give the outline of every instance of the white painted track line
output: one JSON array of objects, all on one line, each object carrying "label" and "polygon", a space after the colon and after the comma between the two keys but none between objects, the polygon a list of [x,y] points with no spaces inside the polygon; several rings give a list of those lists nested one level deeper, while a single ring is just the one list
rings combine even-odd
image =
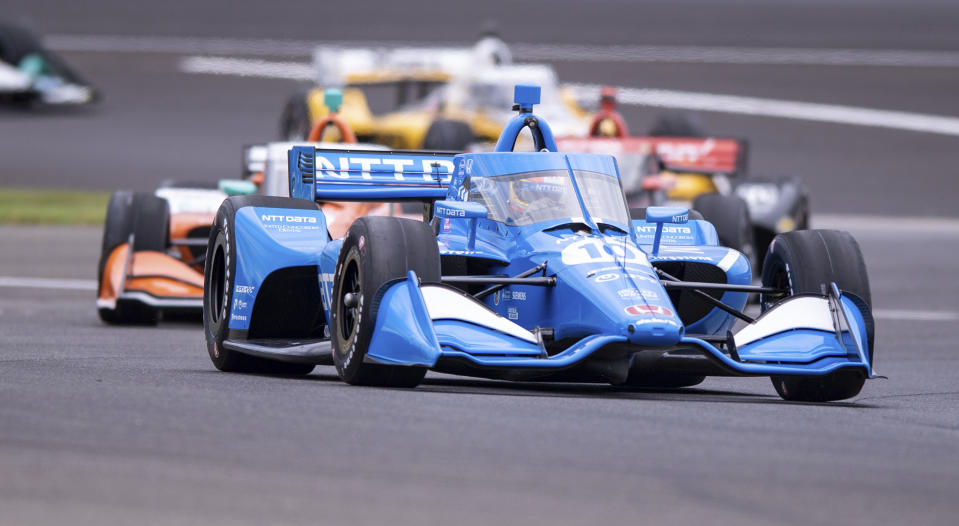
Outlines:
[{"label": "white painted track line", "polygon": [[906,217],[858,215],[822,214],[812,214],[811,219],[811,228],[826,228],[848,230],[856,232],[878,232],[891,235],[900,234],[919,234],[959,236],[959,218],[933,217]]},{"label": "white painted track line", "polygon": [[[0,276],[0,288],[24,288],[62,290],[96,290],[97,280],[17,277],[7,276]],[[934,311],[903,309],[876,309],[873,313],[877,319],[908,321],[951,322],[959,321],[959,312],[949,311]]]},{"label": "white painted track line", "polygon": [[[759,116],[893,129],[959,136],[959,118],[953,117],[851,106],[741,96],[670,90],[619,87],[617,98],[620,104],[680,109]],[[600,85],[574,84],[575,88],[582,90],[582,96],[589,99],[598,97]],[[594,92],[596,97],[589,97]]]},{"label": "white painted track line", "polygon": [[[839,105],[671,90],[618,87],[619,104],[716,112],[884,128],[959,136],[959,118],[934,115]],[[311,80],[314,74],[311,66],[305,63],[266,61],[267,60],[208,56],[189,56],[180,61],[180,68],[182,72],[192,73],[301,80]],[[571,84],[583,100],[598,99],[600,85],[586,84]]]},{"label": "white painted track line", "polygon": [[[598,46],[537,43],[510,43],[510,48],[518,60],[648,63],[699,63],[722,64],[866,66],[897,67],[959,67],[959,52],[934,50],[849,49],[675,46],[611,45]],[[153,52],[187,54],[208,54],[309,57],[317,45],[339,47],[464,46],[469,42],[352,41],[317,41],[295,40],[109,35],[77,35],[62,34],[45,37],[45,44],[55,50],[131,53]]]},{"label": "white painted track line", "polygon": [[[959,67],[959,52],[944,51],[715,47],[675,46],[591,46],[514,43],[510,46],[518,60],[750,64],[852,65],[930,67]],[[953,117],[839,105],[707,93],[623,87],[618,94],[621,104],[738,114],[863,126],[959,136],[959,118]],[[45,40],[53,49],[77,51],[118,52],[158,52],[194,55],[199,54],[309,57],[317,45],[336,47],[384,47],[464,44],[408,42],[320,42],[285,40],[212,38],[195,38],[106,35],[52,35]],[[183,72],[300,80],[310,80],[314,77],[309,63],[278,62],[217,56],[191,56],[182,60],[180,66]],[[599,85],[579,85],[588,100]]]},{"label": "white painted track line", "polygon": [[294,62],[278,62],[255,59],[244,59],[224,57],[202,56],[190,56],[180,61],[180,70],[187,73],[223,75],[232,75],[244,77],[275,78],[295,80],[311,80],[315,78],[314,69],[310,64]]},{"label": "white painted track line", "polygon": [[959,312],[949,311],[902,310],[898,309],[874,309],[873,314],[876,319],[907,321],[927,321],[950,322],[959,321]]},{"label": "white painted track line", "polygon": [[85,279],[61,279],[0,276],[0,287],[11,288],[33,288],[63,290],[97,290],[97,281]]}]

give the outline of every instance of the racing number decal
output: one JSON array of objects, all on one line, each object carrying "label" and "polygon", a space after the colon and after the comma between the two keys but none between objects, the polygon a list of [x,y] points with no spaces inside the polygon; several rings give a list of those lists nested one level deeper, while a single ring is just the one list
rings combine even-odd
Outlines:
[{"label": "racing number decal", "polygon": [[605,243],[597,239],[585,239],[570,244],[561,251],[562,263],[566,265],[575,265],[591,263],[611,263],[618,262],[626,264],[649,265],[644,253],[629,244]]}]

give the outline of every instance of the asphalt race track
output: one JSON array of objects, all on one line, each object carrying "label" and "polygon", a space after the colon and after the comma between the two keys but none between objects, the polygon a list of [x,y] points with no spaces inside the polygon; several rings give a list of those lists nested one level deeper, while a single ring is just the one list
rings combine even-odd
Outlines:
[{"label": "asphalt race track", "polygon": [[[332,368],[321,367],[304,379],[226,374],[212,369],[196,320],[176,320],[153,327],[105,327],[96,316],[92,286],[100,241],[99,228],[0,227],[0,524],[689,524],[955,524],[959,511],[959,396],[955,328],[959,322],[959,180],[956,135],[704,111],[698,116],[709,131],[751,138],[753,171],[803,175],[812,192],[815,225],[851,229],[866,254],[877,320],[876,370],[889,378],[868,382],[859,396],[841,404],[783,403],[765,378],[712,378],[690,389],[627,391],[600,385],[509,383],[430,374],[417,390],[359,388],[340,383]],[[422,1],[338,4],[334,22],[312,3],[294,0],[244,5],[223,1],[148,4],[103,0],[72,2],[6,0],[3,9],[62,43],[61,52],[106,92],[103,104],[88,111],[29,113],[0,109],[0,186],[148,190],[167,177],[195,180],[237,176],[241,145],[275,138],[281,102],[302,84],[290,80],[182,73],[179,52],[70,49],[75,36],[167,37],[344,41],[468,42],[482,19],[497,18],[506,40],[527,43],[959,51],[959,6],[943,0],[903,1],[551,2],[549,10],[500,0],[460,6]],[[834,104],[959,118],[959,69],[952,67],[558,61],[563,80]],[[629,106],[626,115],[635,131],[650,125],[657,110]],[[305,57],[279,54],[269,59],[303,61]]]}]

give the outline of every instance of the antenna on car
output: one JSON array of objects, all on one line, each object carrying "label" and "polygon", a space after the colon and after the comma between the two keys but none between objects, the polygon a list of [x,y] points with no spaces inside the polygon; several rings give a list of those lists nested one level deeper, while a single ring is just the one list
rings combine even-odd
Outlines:
[{"label": "antenna on car", "polygon": [[540,103],[541,93],[541,88],[536,85],[517,84],[514,88],[514,100],[513,111],[517,111],[521,114],[532,113],[533,106]]},{"label": "antenna on car", "polygon": [[518,137],[523,128],[530,128],[536,151],[557,152],[557,147],[550,128],[546,121],[533,114],[533,106],[540,103],[540,87],[532,84],[517,84],[514,88],[514,101],[513,110],[519,112],[507,125],[502,131],[494,149],[497,152],[512,152]]}]

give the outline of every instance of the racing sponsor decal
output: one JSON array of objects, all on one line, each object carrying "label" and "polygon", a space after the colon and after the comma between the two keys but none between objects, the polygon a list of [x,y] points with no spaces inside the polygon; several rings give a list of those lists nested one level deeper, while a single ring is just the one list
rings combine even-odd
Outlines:
[{"label": "racing sponsor decal", "polygon": [[628,315],[635,316],[673,316],[673,312],[668,308],[656,305],[634,304],[624,308],[624,310]]},{"label": "racing sponsor decal", "polygon": [[654,291],[643,290],[628,288],[630,289],[621,289],[617,291],[617,295],[622,299],[634,299],[655,300],[659,298],[659,294]]},{"label": "racing sponsor decal", "polygon": [[526,296],[526,291],[504,291],[504,299],[511,299],[515,301],[526,301],[527,297]]},{"label": "racing sponsor decal", "polygon": [[318,218],[314,216],[294,215],[279,213],[260,213],[260,222],[265,228],[284,233],[298,233],[307,230],[319,230],[318,222]]},{"label": "racing sponsor decal", "polygon": [[669,162],[676,163],[696,163],[702,158],[709,155],[715,147],[715,143],[713,139],[707,139],[704,141],[672,141],[674,142],[662,141],[656,145],[656,151],[661,157]]},{"label": "racing sponsor decal", "polygon": [[648,261],[644,253],[635,247],[625,243],[604,243],[601,239],[588,238],[568,245],[561,251],[562,263],[566,265],[574,265],[598,263],[617,263],[639,265],[648,265]]},{"label": "racing sponsor decal", "polygon": [[[692,228],[685,226],[663,226],[663,234],[692,234]],[[654,225],[635,226],[636,231],[641,234],[654,234],[657,227]],[[675,221],[678,216],[677,216],[672,219]]]},{"label": "racing sponsor decal", "polygon": [[670,256],[660,255],[653,258],[657,261],[697,261],[708,262],[712,263],[714,261],[713,258],[708,257],[704,256],[696,256],[692,255],[684,256]]},{"label": "racing sponsor decal", "polygon": [[514,307],[509,307],[507,311],[507,316],[509,320],[518,320],[519,316],[518,311],[518,309]]},{"label": "racing sponsor decal", "polygon": [[[601,283],[613,281],[622,277],[624,277],[618,272],[605,272],[597,275],[593,278],[596,283]],[[659,280],[643,274],[627,271],[628,278],[635,282],[645,282],[654,284],[658,284]],[[614,269],[618,271],[623,269]]]},{"label": "racing sponsor decal", "polygon": [[614,272],[618,273],[622,271],[622,268],[618,266],[609,266],[590,270],[586,277],[591,277],[599,273]]},{"label": "racing sponsor decal", "polygon": [[428,157],[405,158],[398,156],[373,157],[368,155],[356,156],[340,155],[330,152],[324,152],[315,156],[316,178],[330,178],[342,180],[353,179],[372,180],[374,172],[380,177],[390,173],[396,181],[407,181],[419,179],[425,182],[435,183],[438,175],[441,181],[449,181],[454,171],[454,164],[451,160]]},{"label": "racing sponsor decal", "polygon": [[[693,228],[689,226],[684,226],[664,225],[661,243],[665,244],[682,245],[692,245],[696,244],[696,237]],[[652,243],[654,238],[657,226],[650,224],[633,227],[641,243],[649,244]],[[672,219],[675,220],[680,216],[677,216]]]},{"label": "racing sponsor decal", "polygon": [[655,284],[659,284],[659,280],[655,278],[642,274],[630,272],[628,277],[635,282],[646,282]]},{"label": "racing sponsor decal", "polygon": [[449,217],[466,217],[466,210],[453,208],[440,205],[436,205],[435,208],[435,215],[439,216],[442,215]]},{"label": "racing sponsor decal", "polygon": [[234,294],[253,294],[256,288],[255,286],[241,285],[236,285],[234,288]]},{"label": "racing sponsor decal", "polygon": [[317,218],[308,216],[297,216],[278,214],[261,214],[261,221],[266,222],[277,222],[300,223],[309,223],[313,224],[317,223]]}]

